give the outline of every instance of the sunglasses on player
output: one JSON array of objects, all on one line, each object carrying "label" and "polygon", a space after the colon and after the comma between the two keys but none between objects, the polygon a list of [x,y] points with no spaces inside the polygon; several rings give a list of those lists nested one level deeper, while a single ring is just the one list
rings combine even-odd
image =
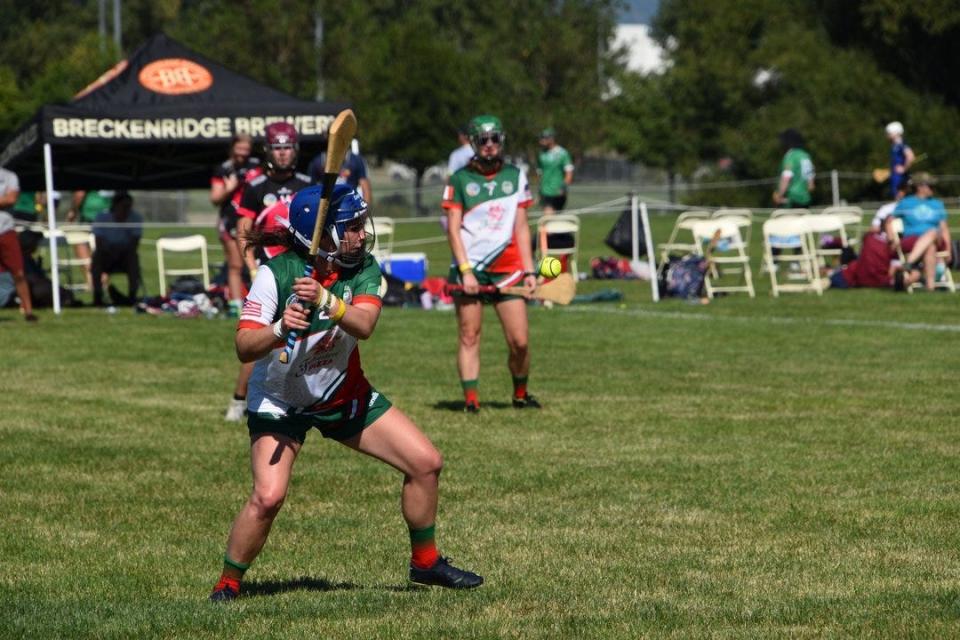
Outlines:
[{"label": "sunglasses on player", "polygon": [[479,146],[483,146],[489,143],[496,144],[500,144],[502,141],[501,135],[498,133],[494,133],[490,134],[485,134],[478,137],[478,142]]}]

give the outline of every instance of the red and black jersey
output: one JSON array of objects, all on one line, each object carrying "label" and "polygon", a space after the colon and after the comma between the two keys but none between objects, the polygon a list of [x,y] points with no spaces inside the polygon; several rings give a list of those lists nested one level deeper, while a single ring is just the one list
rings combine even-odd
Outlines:
[{"label": "red and black jersey", "polygon": [[[263,174],[258,175],[247,183],[238,210],[238,215],[251,219],[255,227],[261,228],[265,231],[270,231],[282,226],[275,219],[279,217],[285,219],[289,217],[289,206],[296,192],[310,185],[310,177],[301,173],[294,173],[289,178],[278,180]],[[264,249],[265,256],[272,258],[282,250],[278,247],[268,247]]]},{"label": "red and black jersey", "polygon": [[220,218],[234,222],[237,215],[237,209],[240,204],[245,184],[263,172],[258,158],[249,157],[242,165],[236,166],[231,158],[215,167],[211,180],[211,186],[224,183],[225,179],[232,174],[236,174],[240,185],[234,192],[231,197],[220,206]]},{"label": "red and black jersey", "polygon": [[270,228],[274,226],[264,214],[273,206],[280,203],[288,207],[295,193],[311,184],[309,177],[301,173],[294,173],[289,177],[280,181],[265,174],[259,175],[248,182],[245,188],[237,211],[239,215],[253,220],[255,225]]}]

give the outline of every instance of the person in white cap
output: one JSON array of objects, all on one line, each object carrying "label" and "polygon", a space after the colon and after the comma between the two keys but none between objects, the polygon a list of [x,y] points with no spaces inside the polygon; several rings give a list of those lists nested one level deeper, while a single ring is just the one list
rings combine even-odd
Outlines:
[{"label": "person in white cap", "polygon": [[914,153],[904,140],[904,126],[898,121],[892,121],[886,127],[886,134],[891,143],[890,158],[890,184],[892,197],[896,198],[900,185],[907,182],[909,178],[908,172],[915,159]]}]

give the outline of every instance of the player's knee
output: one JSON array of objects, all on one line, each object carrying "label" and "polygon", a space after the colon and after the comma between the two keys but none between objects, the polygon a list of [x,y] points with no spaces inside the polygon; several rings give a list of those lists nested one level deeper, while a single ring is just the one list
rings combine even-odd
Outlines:
[{"label": "player's knee", "polygon": [[444,464],[442,455],[437,449],[433,449],[422,454],[416,462],[414,470],[415,475],[422,476],[439,476]]},{"label": "player's knee", "polygon": [[286,492],[278,489],[266,488],[257,488],[254,492],[250,499],[250,504],[254,511],[258,519],[271,519],[275,517],[284,503]]},{"label": "player's knee", "polygon": [[461,329],[460,334],[460,343],[463,347],[470,348],[475,348],[479,345],[480,337],[480,329]]},{"label": "player's knee", "polygon": [[528,351],[528,342],[526,338],[521,339],[514,339],[509,342],[509,348],[512,356],[524,356]]}]

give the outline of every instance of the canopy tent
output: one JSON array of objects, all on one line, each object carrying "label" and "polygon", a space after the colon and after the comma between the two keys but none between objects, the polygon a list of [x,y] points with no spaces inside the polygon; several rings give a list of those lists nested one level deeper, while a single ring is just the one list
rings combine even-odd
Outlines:
[{"label": "canopy tent", "polygon": [[[23,190],[54,190],[54,176],[59,189],[179,189],[208,187],[212,168],[226,157],[228,142],[236,132],[263,138],[265,125],[282,119],[296,125],[305,154],[317,149],[335,115],[350,105],[344,102],[322,103],[300,99],[266,86],[210,60],[166,36],[159,33],[77,95],[69,104],[44,106],[14,134],[0,153],[0,165],[17,173]],[[58,273],[53,260],[54,308],[59,314]],[[48,211],[50,229],[56,226],[52,204]],[[55,237],[51,232],[51,253]]]}]

